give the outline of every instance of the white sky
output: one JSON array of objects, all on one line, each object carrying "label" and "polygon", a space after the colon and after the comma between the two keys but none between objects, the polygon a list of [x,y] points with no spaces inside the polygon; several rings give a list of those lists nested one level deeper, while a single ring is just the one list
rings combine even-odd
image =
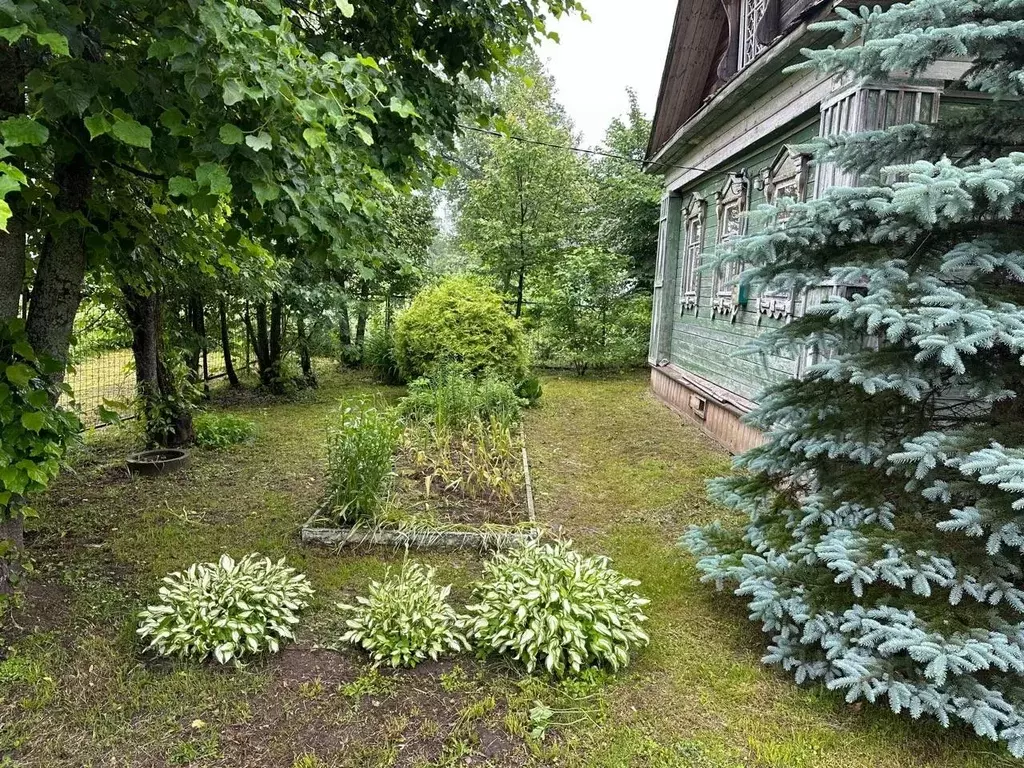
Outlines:
[{"label": "white sky", "polygon": [[603,140],[605,129],[613,117],[624,114],[628,106],[625,90],[628,85],[637,91],[641,107],[649,118],[653,116],[677,0],[582,0],[592,21],[583,23],[577,15],[557,21],[553,28],[560,35],[560,45],[546,40],[539,52],[557,83],[559,100],[575,123],[576,131],[583,134],[585,146],[598,145]]}]

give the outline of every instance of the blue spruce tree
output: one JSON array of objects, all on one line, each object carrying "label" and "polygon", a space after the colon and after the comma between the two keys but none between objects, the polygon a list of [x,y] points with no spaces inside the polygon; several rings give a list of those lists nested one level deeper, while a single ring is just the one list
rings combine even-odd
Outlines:
[{"label": "blue spruce tree", "polygon": [[711,483],[714,498],[749,518],[741,531],[718,524],[688,532],[683,541],[698,557],[704,578],[749,600],[750,617],[772,638],[764,660],[792,672],[798,681],[820,681],[854,701],[878,702],[916,718],[928,715],[946,725],[963,720],[982,736],[1003,742],[1015,756],[1024,756],[1024,156],[1024,143],[1024,0],[914,0],[908,4],[841,15],[831,26],[852,46],[805,52],[808,67],[875,81],[917,75],[937,59],[962,58],[974,63],[959,85],[985,98],[937,122],[818,140],[816,156],[858,174],[862,186],[830,190],[818,200],[787,206],[786,217],[738,243],[731,257],[753,265],[743,278],[771,288],[800,289],[827,281],[864,286],[853,295],[835,298],[757,340],[756,351],[801,354],[815,347],[823,358],[802,377],[770,388],[751,418],[769,440],[736,460],[737,474]]}]

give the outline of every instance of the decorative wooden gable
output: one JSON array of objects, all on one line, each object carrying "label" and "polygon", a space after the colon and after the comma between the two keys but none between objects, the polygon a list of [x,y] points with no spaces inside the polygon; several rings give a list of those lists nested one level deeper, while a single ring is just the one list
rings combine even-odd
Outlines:
[{"label": "decorative wooden gable", "polygon": [[703,103],[741,70],[752,63],[780,37],[800,23],[807,14],[824,4],[824,0],[679,0],[662,78],[647,155],[652,157],[669,143],[676,131],[698,111]]}]

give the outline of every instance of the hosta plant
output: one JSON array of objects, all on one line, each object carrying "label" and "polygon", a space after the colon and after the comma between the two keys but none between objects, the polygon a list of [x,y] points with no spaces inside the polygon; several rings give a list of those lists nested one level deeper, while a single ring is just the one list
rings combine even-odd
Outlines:
[{"label": "hosta plant", "polygon": [[435,660],[445,653],[456,652],[469,648],[466,638],[457,628],[458,617],[447,601],[451,586],[439,587],[434,580],[434,569],[407,560],[398,574],[387,572],[383,581],[371,581],[368,597],[358,596],[356,605],[338,604],[349,615],[342,641],[358,645],[369,652],[374,665],[388,664],[394,667],[412,667],[428,658]]},{"label": "hosta plant", "polygon": [[165,577],[159,592],[160,602],[149,606],[139,614],[140,624],[137,632],[157,654],[203,661],[211,655],[222,664],[265,652],[277,652],[282,641],[294,639],[293,628],[299,621],[299,614],[308,604],[313,592],[304,575],[285,565],[284,559],[275,562],[251,553],[237,563],[225,553],[217,563],[192,564],[184,573],[176,572]]},{"label": "hosta plant", "polygon": [[628,664],[631,650],[647,645],[649,638],[641,626],[647,619],[642,608],[649,602],[632,591],[640,582],[625,577],[610,567],[608,558],[601,556],[585,556],[574,550],[570,541],[532,544],[497,555],[485,564],[485,578],[474,586],[475,603],[467,607],[468,615],[459,623],[469,638],[481,651],[511,655],[524,663],[530,672],[541,665],[556,677],[579,672],[589,667],[607,665],[616,670]]}]

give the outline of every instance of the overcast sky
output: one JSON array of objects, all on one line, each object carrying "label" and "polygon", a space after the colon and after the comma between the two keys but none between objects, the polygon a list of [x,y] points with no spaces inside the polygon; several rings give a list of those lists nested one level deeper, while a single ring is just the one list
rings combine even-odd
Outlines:
[{"label": "overcast sky", "polygon": [[576,16],[558,21],[554,27],[560,36],[560,43],[546,42],[539,52],[557,82],[559,99],[573,120],[577,131],[583,134],[586,146],[598,144],[603,140],[605,129],[613,117],[624,114],[628,106],[625,89],[630,86],[637,91],[642,108],[649,117],[653,116],[677,0],[582,0],[593,21],[583,22]]}]

